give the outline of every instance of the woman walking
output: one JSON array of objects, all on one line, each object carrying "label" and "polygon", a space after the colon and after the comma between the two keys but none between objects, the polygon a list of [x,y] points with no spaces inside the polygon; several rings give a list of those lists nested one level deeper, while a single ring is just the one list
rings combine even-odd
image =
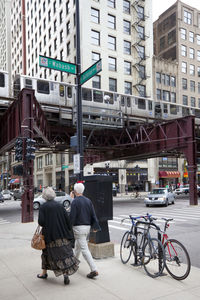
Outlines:
[{"label": "woman walking", "polygon": [[71,224],[67,213],[63,206],[59,203],[54,200],[56,195],[54,191],[51,187],[47,187],[43,192],[42,196],[46,201],[40,208],[39,213],[38,222],[41,227],[42,225],[42,232],[44,236],[46,247],[42,252],[41,259],[42,257],[42,273],[36,276],[41,279],[45,279],[48,277],[47,270],[52,270],[56,276],[64,275],[64,284],[69,284],[70,281],[68,276],[74,274],[78,268],[79,260],[74,256],[72,248],[74,245],[74,237]]}]

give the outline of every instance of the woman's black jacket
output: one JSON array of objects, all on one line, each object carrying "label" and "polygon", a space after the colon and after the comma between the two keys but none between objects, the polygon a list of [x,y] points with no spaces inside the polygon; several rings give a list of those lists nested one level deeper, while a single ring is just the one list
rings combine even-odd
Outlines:
[{"label": "woman's black jacket", "polygon": [[74,244],[74,237],[72,228],[70,220],[68,215],[66,211],[62,205],[53,200],[50,200],[41,205],[39,212],[38,221],[39,225],[43,227],[42,232],[43,232],[46,244],[61,238],[61,239],[65,238],[71,241],[72,245]]}]

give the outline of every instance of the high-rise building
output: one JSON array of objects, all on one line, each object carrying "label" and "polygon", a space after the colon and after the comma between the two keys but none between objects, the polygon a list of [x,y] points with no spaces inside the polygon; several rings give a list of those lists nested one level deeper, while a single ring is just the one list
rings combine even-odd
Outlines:
[{"label": "high-rise building", "polygon": [[[157,68],[154,76],[158,77],[154,79],[157,83],[157,91],[154,90],[155,98],[166,101],[174,102],[195,108],[196,107],[200,108],[200,11],[178,0],[178,1],[162,14],[154,24],[154,54],[159,58],[171,60],[171,65],[168,61],[168,71],[165,67],[167,62],[161,61],[161,63],[157,64]],[[174,80],[173,83],[170,78]]]}]

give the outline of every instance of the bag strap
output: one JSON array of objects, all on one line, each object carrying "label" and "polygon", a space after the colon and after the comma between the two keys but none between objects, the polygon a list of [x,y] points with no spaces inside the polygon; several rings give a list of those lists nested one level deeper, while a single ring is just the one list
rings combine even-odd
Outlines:
[{"label": "bag strap", "polygon": [[43,229],[41,228],[40,230],[40,225],[38,225],[36,229],[35,234],[41,233],[39,232]]}]

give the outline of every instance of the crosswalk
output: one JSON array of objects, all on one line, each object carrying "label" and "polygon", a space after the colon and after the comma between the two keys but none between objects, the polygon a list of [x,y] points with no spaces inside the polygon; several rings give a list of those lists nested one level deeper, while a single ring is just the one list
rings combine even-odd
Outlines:
[{"label": "crosswalk", "polygon": [[0,225],[7,224],[11,223],[7,220],[3,218],[0,218]]},{"label": "crosswalk", "polygon": [[[161,209],[154,209],[153,211],[149,211],[149,214],[152,214],[153,217],[157,218],[156,223],[156,224],[161,225],[163,225],[165,221],[161,219],[164,218],[173,218],[173,221],[170,222],[170,224],[177,224],[175,225],[187,223],[185,224],[192,224],[196,223],[200,225],[200,208],[199,206],[191,207],[187,206],[189,207],[179,208],[166,208],[165,210]],[[120,214],[113,217],[113,220],[108,221],[109,227],[117,230],[124,231],[130,228],[131,222],[129,218],[129,215],[124,214]],[[137,212],[133,215],[135,216],[144,215],[144,209],[142,212],[142,209],[137,210]],[[120,221],[125,218],[128,218],[123,221],[123,223]]]}]

